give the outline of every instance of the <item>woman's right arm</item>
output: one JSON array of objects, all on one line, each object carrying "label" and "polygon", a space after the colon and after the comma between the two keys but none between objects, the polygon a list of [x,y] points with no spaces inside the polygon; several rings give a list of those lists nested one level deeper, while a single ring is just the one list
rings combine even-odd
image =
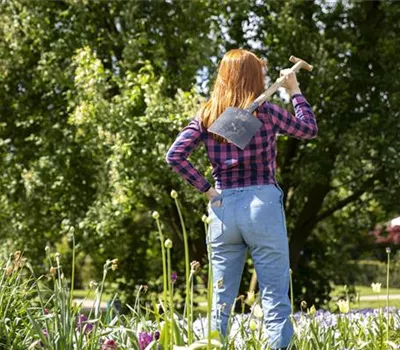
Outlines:
[{"label": "woman's right arm", "polygon": [[317,124],[311,107],[305,98],[301,93],[295,73],[290,70],[282,70],[281,75],[286,75],[286,80],[283,86],[286,88],[291,97],[295,112],[295,116],[284,109],[276,105],[268,103],[264,104],[264,112],[269,116],[271,121],[275,128],[275,132],[288,135],[302,139],[308,139],[315,138],[318,132]]},{"label": "woman's right arm", "polygon": [[292,95],[292,101],[295,112],[295,116],[286,110],[274,104],[268,103],[264,104],[264,111],[269,117],[271,122],[275,128],[276,133],[287,135],[302,139],[311,139],[317,137],[318,129],[314,114],[309,104],[303,95],[299,94]]}]

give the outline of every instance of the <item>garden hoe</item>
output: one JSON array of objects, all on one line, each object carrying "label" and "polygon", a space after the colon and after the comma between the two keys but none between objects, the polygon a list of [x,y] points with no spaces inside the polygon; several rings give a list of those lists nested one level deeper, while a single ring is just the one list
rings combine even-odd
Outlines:
[{"label": "garden hoe", "polygon": [[[234,107],[228,107],[217,119],[210,127],[207,131],[221,136],[238,147],[243,150],[247,145],[255,134],[261,127],[262,123],[259,119],[255,118],[252,113],[284,84],[286,78],[286,74],[280,77],[246,109],[242,109]],[[289,59],[290,62],[295,63],[290,69],[292,72],[296,73],[302,68],[310,71],[314,68],[304,60],[291,56]]]}]

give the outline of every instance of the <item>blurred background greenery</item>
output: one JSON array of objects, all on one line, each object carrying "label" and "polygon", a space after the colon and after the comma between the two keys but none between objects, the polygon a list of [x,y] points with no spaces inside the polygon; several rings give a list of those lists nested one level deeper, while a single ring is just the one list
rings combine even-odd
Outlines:
[{"label": "blurred background greenery", "polygon": [[[314,110],[319,124],[319,138],[305,142],[280,136],[278,162],[279,182],[284,191],[296,299],[320,306],[328,303],[333,285],[385,282],[385,245],[377,244],[371,230],[400,214],[400,83],[398,67],[400,7],[396,1],[265,1],[259,0],[179,1],[175,0],[131,1],[62,0],[46,1],[12,0],[0,2],[0,238],[3,255],[19,248],[42,271],[46,244],[61,252],[67,272],[71,251],[70,228],[74,227],[77,243],[77,287],[84,289],[91,279],[99,279],[105,259],[119,258],[119,269],[108,293],[119,292],[123,301],[133,301],[138,285],[147,284],[154,293],[160,291],[162,270],[156,228],[150,212],[158,210],[166,236],[174,241],[173,260],[179,275],[177,284],[183,283],[183,244],[178,214],[169,193],[173,189],[178,191],[190,237],[191,259],[206,263],[204,232],[202,218],[207,200],[172,173],[164,160],[165,154],[178,132],[194,115],[212,85],[218,62],[227,50],[238,47],[251,50],[269,61],[268,79],[276,80],[280,70],[289,66],[288,57],[293,54],[304,59],[315,66],[313,73],[299,73],[301,88]],[[211,171],[204,150],[198,150],[190,159],[210,179]],[[274,96],[274,102],[291,109],[284,95]],[[246,270],[241,290],[246,291],[251,273]],[[396,256],[396,246],[392,245],[392,256]],[[400,287],[398,275],[394,286]],[[397,273],[395,258],[393,276]]]}]

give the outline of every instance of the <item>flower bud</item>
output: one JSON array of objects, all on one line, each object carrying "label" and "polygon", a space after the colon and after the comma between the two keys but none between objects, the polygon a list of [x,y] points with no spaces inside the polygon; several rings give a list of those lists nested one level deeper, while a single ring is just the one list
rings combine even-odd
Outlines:
[{"label": "flower bud", "polygon": [[165,246],[165,248],[170,249],[172,248],[173,244],[172,240],[170,239],[166,239],[164,244]]},{"label": "flower bud", "polygon": [[256,331],[257,329],[257,323],[256,321],[252,319],[250,322],[249,327],[251,331]]},{"label": "flower bud", "polygon": [[152,214],[153,219],[157,220],[158,218],[159,220],[160,214],[156,211],[154,211]]},{"label": "flower bud", "polygon": [[255,295],[254,291],[250,291],[247,293],[247,297],[245,301],[246,303],[246,304],[250,305],[250,306],[254,304],[255,300]]},{"label": "flower bud", "polygon": [[263,311],[261,307],[259,306],[261,305],[255,304],[253,307],[253,315],[257,318],[262,319],[263,317]]},{"label": "flower bud", "polygon": [[308,309],[308,313],[310,316],[314,316],[316,313],[316,309],[314,305],[313,304],[309,310]]},{"label": "flower bud", "polygon": [[176,199],[178,197],[178,193],[174,190],[172,190],[170,194],[173,199]]}]

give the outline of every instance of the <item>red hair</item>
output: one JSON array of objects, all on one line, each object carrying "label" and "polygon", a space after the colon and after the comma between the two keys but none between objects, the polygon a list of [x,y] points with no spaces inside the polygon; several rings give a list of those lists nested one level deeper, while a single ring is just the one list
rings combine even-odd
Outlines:
[{"label": "red hair", "polygon": [[[205,128],[209,128],[216,119],[224,112],[227,107],[231,107],[246,108],[265,90],[263,68],[266,65],[264,61],[257,57],[254,53],[241,49],[234,49],[227,52],[220,63],[217,77],[210,98],[201,108],[200,114],[202,117],[202,122]],[[226,141],[221,137],[215,136],[216,140],[221,142]]]}]

